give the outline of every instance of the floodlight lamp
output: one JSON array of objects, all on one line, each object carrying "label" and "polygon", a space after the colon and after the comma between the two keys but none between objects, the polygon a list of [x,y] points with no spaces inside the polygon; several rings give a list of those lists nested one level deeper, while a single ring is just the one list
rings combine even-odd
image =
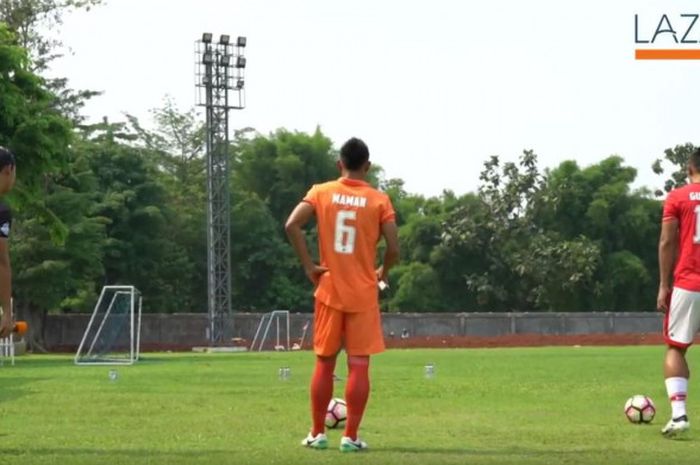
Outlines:
[{"label": "floodlight lamp", "polygon": [[229,67],[231,64],[231,55],[229,54],[225,54],[220,57],[220,64],[225,67]]},{"label": "floodlight lamp", "polygon": [[243,79],[239,79],[236,84],[236,88],[239,90],[243,89],[245,83]]},{"label": "floodlight lamp", "polygon": [[236,67],[241,69],[246,67],[246,58],[241,56],[240,55],[237,59],[236,63]]},{"label": "floodlight lamp", "polygon": [[241,36],[237,37],[237,46],[240,47],[245,47],[247,43],[247,38],[244,36]]},{"label": "floodlight lamp", "polygon": [[211,33],[203,33],[202,38],[202,42],[206,44],[210,44],[212,42],[213,34]]},{"label": "floodlight lamp", "polygon": [[220,44],[223,45],[228,45],[230,42],[230,36],[228,35],[221,35],[219,41]]},{"label": "floodlight lamp", "polygon": [[208,51],[203,54],[203,58],[202,60],[204,64],[212,64],[213,62],[213,56],[212,52]]}]

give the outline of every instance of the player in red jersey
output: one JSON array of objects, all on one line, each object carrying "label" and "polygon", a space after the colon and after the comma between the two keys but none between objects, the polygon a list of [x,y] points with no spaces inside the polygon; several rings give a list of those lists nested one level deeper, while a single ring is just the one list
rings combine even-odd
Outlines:
[{"label": "player in red jersey", "polygon": [[[341,171],[341,179],[313,186],[291,214],[286,225],[286,230],[310,280],[315,285],[314,348],[317,358],[311,386],[312,431],[301,443],[308,448],[325,449],[327,445],[324,423],[327,408],[333,393],[333,375],[338,353],[343,346],[348,356],[348,378],[346,386],[347,421],[344,435],[341,440],[340,451],[353,452],[366,449],[368,445],[358,438],[358,430],[369,395],[369,356],[385,350],[379,308],[378,285],[385,282],[390,268],[399,260],[398,237],[394,211],[388,196],[372,187],[365,181],[370,165],[368,148],[360,139],[352,138],[342,146],[338,165]],[[314,264],[307,249],[302,227],[315,216],[317,221],[320,265]],[[377,245],[382,236],[386,243],[383,265],[375,269]]]},{"label": "player in red jersey", "polygon": [[664,371],[666,388],[672,407],[672,418],[662,430],[663,435],[669,437],[682,436],[690,426],[686,410],[686,399],[688,386],[689,370],[685,355],[700,327],[700,148],[691,154],[688,167],[689,184],[669,193],[664,204],[659,250],[660,282],[656,308],[665,313],[664,324],[664,337],[668,346],[665,359]]}]

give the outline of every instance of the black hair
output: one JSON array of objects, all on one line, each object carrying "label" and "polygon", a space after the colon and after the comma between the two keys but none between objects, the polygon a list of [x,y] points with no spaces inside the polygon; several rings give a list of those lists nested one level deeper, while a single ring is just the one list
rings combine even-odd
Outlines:
[{"label": "black hair", "polygon": [[359,170],[369,159],[369,151],[367,145],[360,139],[353,137],[344,143],[340,151],[340,157],[346,169],[353,171]]},{"label": "black hair", "polygon": [[4,147],[0,146],[0,170],[8,166],[14,166],[16,163],[15,155],[8,149]]},{"label": "black hair", "polygon": [[689,163],[696,171],[696,172],[700,173],[700,148],[698,148],[692,152],[689,158]]}]

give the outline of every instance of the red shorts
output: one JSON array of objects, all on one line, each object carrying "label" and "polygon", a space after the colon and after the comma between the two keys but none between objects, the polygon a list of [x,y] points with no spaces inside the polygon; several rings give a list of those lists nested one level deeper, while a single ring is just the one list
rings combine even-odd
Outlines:
[{"label": "red shorts", "polygon": [[380,311],[372,311],[351,313],[338,310],[316,301],[314,319],[314,350],[317,355],[327,357],[333,356],[339,353],[340,349],[344,347],[347,354],[351,356],[367,356],[383,352],[385,348]]}]

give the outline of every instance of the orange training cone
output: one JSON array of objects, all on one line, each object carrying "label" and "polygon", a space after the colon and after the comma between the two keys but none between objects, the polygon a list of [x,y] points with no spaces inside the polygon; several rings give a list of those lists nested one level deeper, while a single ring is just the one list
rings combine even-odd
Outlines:
[{"label": "orange training cone", "polygon": [[27,321],[16,321],[13,330],[13,332],[20,336],[24,335],[26,333],[28,326],[26,322]]}]

